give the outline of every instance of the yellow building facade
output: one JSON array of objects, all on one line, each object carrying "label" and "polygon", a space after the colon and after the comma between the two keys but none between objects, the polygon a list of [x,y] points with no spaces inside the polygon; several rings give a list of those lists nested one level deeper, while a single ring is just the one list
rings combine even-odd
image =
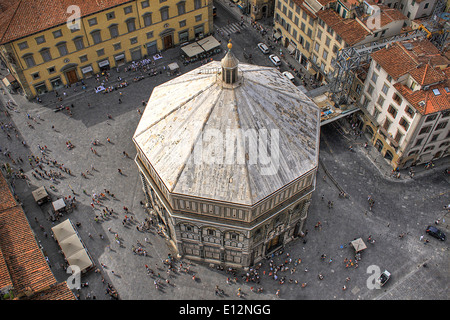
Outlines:
[{"label": "yellow building facade", "polygon": [[[108,69],[118,67],[132,61],[137,61],[145,57],[151,57],[160,52],[186,42],[204,37],[212,31],[212,0],[110,0],[111,5],[98,9],[90,7],[86,15],[81,1],[72,1],[75,5],[80,2],[79,20],[75,19],[77,11],[61,13],[65,16],[64,22],[10,41],[2,42],[0,49],[3,60],[11,72],[20,84],[26,95],[30,99],[40,94],[72,84]],[[92,1],[91,7],[97,3]],[[89,11],[95,11],[91,15]],[[27,19],[25,13],[23,19]]]}]

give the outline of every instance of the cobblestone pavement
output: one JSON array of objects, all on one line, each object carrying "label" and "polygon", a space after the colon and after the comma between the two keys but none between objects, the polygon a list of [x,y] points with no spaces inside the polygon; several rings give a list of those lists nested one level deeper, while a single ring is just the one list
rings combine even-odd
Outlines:
[{"label": "cobblestone pavement", "polygon": [[[31,226],[50,261],[52,269],[59,282],[69,278],[60,265],[63,260],[56,243],[38,228],[41,223],[48,231],[53,225],[48,219],[49,204],[37,207],[30,192],[40,186],[54,184],[58,191],[51,191],[54,199],[63,196],[73,196],[71,189],[75,190],[78,207],[65,217],[82,223],[79,233],[101,273],[90,272],[81,279],[89,282],[89,287],[80,289],[81,300],[94,295],[98,299],[110,299],[105,293],[106,283],[112,284],[118,291],[122,299],[181,299],[188,300],[211,299],[224,300],[237,299],[238,287],[242,290],[242,300],[263,300],[286,299],[292,300],[421,299],[448,299],[448,244],[426,236],[428,245],[419,240],[426,227],[438,218],[442,218],[441,229],[449,233],[443,206],[449,203],[449,180],[443,174],[439,162],[433,170],[418,168],[415,179],[393,179],[389,177],[389,168],[384,160],[370,161],[366,153],[377,151],[362,148],[358,143],[366,138],[355,140],[343,121],[339,132],[332,126],[322,127],[320,156],[321,164],[306,226],[308,230],[305,243],[300,239],[290,242],[281,254],[265,259],[259,269],[261,280],[259,284],[243,281],[244,270],[238,273],[237,283],[226,281],[230,274],[205,265],[182,260],[185,268],[190,262],[190,272],[167,273],[163,263],[171,249],[155,227],[147,231],[138,231],[135,227],[149,215],[140,203],[144,198],[134,160],[135,152],[131,139],[139,120],[137,109],[143,110],[142,101],[148,101],[153,87],[170,79],[167,74],[163,73],[131,84],[122,90],[122,96],[116,91],[106,94],[93,93],[94,79],[87,80],[87,91],[68,89],[68,96],[62,101],[65,106],[73,105],[71,117],[67,111],[53,112],[58,102],[53,92],[42,97],[42,104],[26,101],[21,95],[0,94],[2,105],[1,122],[13,124],[18,130],[18,138],[7,139],[4,131],[0,131],[1,163],[12,162],[3,153],[7,147],[14,159],[20,157],[25,161],[12,167],[23,169],[30,181],[14,180],[14,187],[23,205]],[[47,147],[45,154],[71,170],[71,175],[63,173],[63,178],[54,181],[33,178],[27,159],[30,154],[41,155],[38,145]],[[392,272],[392,279],[380,290],[369,290],[367,267],[374,265]],[[368,243],[358,267],[345,267],[344,258],[354,259],[354,250],[348,246],[349,241],[361,236],[365,241],[370,234],[377,241],[373,244]],[[287,252],[292,260],[276,281],[269,276],[269,261],[279,266],[288,259]],[[108,189],[115,194],[92,209],[90,194]],[[176,48],[163,54],[164,58],[157,61],[159,69],[177,59],[178,52]],[[131,248],[137,241],[141,242],[149,255],[143,256],[133,254]],[[116,213],[95,223],[94,218],[107,206]],[[111,71],[111,80],[119,76],[131,79],[137,74]],[[128,207],[133,220],[123,226],[124,206]],[[338,198],[339,190],[331,178],[351,196],[347,199]],[[369,194],[377,201],[373,210],[369,210],[366,199]],[[101,145],[95,147],[97,155],[90,150],[93,139],[99,139]],[[198,66],[201,62],[181,67],[182,73]],[[5,105],[11,98],[17,105],[8,110]],[[217,297],[214,289],[217,284],[225,294]],[[114,238],[116,231],[124,244],[119,247]],[[154,270],[155,276],[147,275],[145,264]],[[350,141],[355,147],[355,153],[347,150]],[[262,293],[252,292],[251,287],[265,289]],[[65,146],[68,140],[76,147],[70,150]],[[158,278],[161,282],[160,288],[156,290],[154,282]],[[333,208],[328,210],[327,201],[333,201]],[[314,227],[319,220],[323,226],[319,229]],[[91,172],[84,178],[80,175],[87,170]],[[402,240],[397,236],[403,232],[407,234]],[[279,281],[284,275],[286,280],[282,285]],[[321,260],[321,254],[326,254],[327,259]],[[4,110],[9,111],[10,117],[6,117]],[[301,263],[293,265],[300,257]],[[124,150],[130,157],[123,157]],[[274,294],[280,289],[279,298]],[[319,274],[323,275],[323,280],[318,279]],[[213,58],[220,59],[223,53]],[[24,140],[27,146],[20,144]]]}]

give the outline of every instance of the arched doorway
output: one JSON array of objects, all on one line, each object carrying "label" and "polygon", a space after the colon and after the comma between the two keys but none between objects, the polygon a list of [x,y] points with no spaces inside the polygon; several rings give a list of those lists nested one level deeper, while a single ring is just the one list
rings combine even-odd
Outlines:
[{"label": "arched doorway", "polygon": [[384,146],[384,145],[380,139],[377,139],[376,143],[375,144],[376,149],[380,152],[381,152]]},{"label": "arched doorway", "polygon": [[369,134],[370,138],[371,140],[374,134],[374,132],[371,126],[367,125],[365,128],[365,132]]},{"label": "arched doorway", "polygon": [[385,153],[384,158],[390,161],[392,161],[393,157],[393,155],[391,151],[387,150]]}]

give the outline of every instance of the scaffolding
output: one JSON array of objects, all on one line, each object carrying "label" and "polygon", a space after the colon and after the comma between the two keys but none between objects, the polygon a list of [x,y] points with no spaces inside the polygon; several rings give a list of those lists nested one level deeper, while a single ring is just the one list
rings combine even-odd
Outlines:
[{"label": "scaffolding", "polygon": [[350,99],[350,92],[356,76],[356,71],[360,70],[362,65],[370,63],[372,53],[388,46],[392,43],[403,41],[424,39],[425,37],[435,44],[438,49],[442,51],[446,46],[448,42],[449,27],[447,20],[443,26],[440,25],[441,18],[447,17],[444,12],[445,8],[445,1],[437,1],[436,6],[430,19],[421,24],[418,29],[402,33],[397,35],[372,42],[354,46],[340,49],[337,54],[336,59],[332,62],[333,71],[328,73],[328,81],[333,101],[339,105],[345,105],[351,103]]}]

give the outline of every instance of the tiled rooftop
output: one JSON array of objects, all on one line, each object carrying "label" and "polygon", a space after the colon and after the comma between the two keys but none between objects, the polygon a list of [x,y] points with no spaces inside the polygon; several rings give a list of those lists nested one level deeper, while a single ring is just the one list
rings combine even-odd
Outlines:
[{"label": "tiled rooftop", "polygon": [[[401,95],[419,112],[424,115],[434,113],[439,111],[450,110],[450,94],[448,90],[450,86],[450,67],[443,70],[445,81],[435,85],[430,86],[428,90],[420,90],[412,91],[411,89],[400,83],[396,83],[394,86]],[[423,105],[418,103],[422,101],[426,103]]]},{"label": "tiled rooftop", "polygon": [[[0,262],[0,288],[7,286],[12,285],[16,297],[20,296],[26,292],[33,293],[28,299],[33,299],[34,295],[55,286],[57,283],[37,243],[32,230],[22,208],[14,199],[4,176],[0,172],[0,251],[1,255]],[[74,295],[67,286],[61,286],[59,290],[54,289],[55,293],[59,292],[61,298],[67,298],[74,299]]]},{"label": "tiled rooftop", "polygon": [[4,44],[17,39],[66,23],[71,14],[67,13],[67,8],[72,5],[79,6],[82,17],[125,3],[133,1],[131,0],[106,0],[98,1],[76,0],[59,0],[55,1],[39,0],[0,0],[0,43]]},{"label": "tiled rooftop", "polygon": [[325,9],[317,12],[317,16],[321,19],[341,37],[347,44],[351,46],[363,40],[368,34],[369,36],[369,31],[360,24],[357,20],[353,19],[346,19],[342,18],[339,14],[332,9]]}]

